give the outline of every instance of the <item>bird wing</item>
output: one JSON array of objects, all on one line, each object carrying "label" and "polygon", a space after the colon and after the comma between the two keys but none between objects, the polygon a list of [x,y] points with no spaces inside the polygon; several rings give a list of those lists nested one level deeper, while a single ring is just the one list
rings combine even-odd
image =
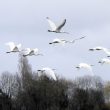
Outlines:
[{"label": "bird wing", "polygon": [[90,64],[88,64],[84,66],[89,70],[92,71],[92,68]]},{"label": "bird wing", "polygon": [[54,38],[52,42],[49,43],[51,44],[56,43],[60,43],[60,39],[56,38],[55,39]]},{"label": "bird wing", "polygon": [[11,51],[15,48],[15,46],[14,42],[9,42],[5,44],[8,45]]},{"label": "bird wing", "polygon": [[24,51],[24,55],[26,55],[30,53],[31,51],[31,49],[30,48],[26,48],[22,51]]},{"label": "bird wing", "polygon": [[34,54],[34,50],[31,50],[29,53],[29,55],[33,55]]},{"label": "bird wing", "polygon": [[38,52],[38,48],[36,48],[32,50],[34,54],[37,54]]},{"label": "bird wing", "polygon": [[20,44],[16,45],[17,46],[13,49],[20,50],[21,48],[21,44]]},{"label": "bird wing", "polygon": [[93,49],[97,50],[104,50],[106,48],[99,46],[98,46]]},{"label": "bird wing", "polygon": [[68,40],[62,39],[61,39],[62,43],[70,43],[73,42]]},{"label": "bird wing", "polygon": [[57,27],[57,31],[58,29],[60,31],[63,26],[65,25],[66,21],[66,19],[64,19],[62,23]]},{"label": "bird wing", "polygon": [[66,42],[67,43],[70,42],[64,39],[61,39],[60,43],[64,46]]},{"label": "bird wing", "polygon": [[60,42],[61,40],[57,38],[56,38],[52,41],[55,42]]},{"label": "bird wing", "polygon": [[54,72],[52,71],[51,70],[50,74],[52,78],[56,81],[57,79]]},{"label": "bird wing", "polygon": [[92,67],[88,64],[84,63],[80,63],[80,66],[83,68],[87,68],[88,69]]},{"label": "bird wing", "polygon": [[110,50],[107,48],[103,48],[103,50],[106,54],[110,55]]},{"label": "bird wing", "polygon": [[79,38],[72,40],[74,41],[70,41],[73,43],[77,40],[80,40],[86,37],[84,36]]},{"label": "bird wing", "polygon": [[47,19],[47,20],[53,32],[54,31],[55,31],[57,27],[53,21],[52,22],[48,16]]},{"label": "bird wing", "polygon": [[110,64],[110,59],[105,58],[103,59],[102,59],[104,63]]},{"label": "bird wing", "polygon": [[19,45],[18,43],[17,48],[20,49],[22,45],[20,43]]},{"label": "bird wing", "polygon": [[57,80],[55,74],[53,70],[49,68],[43,68],[44,71],[47,76],[47,77],[51,78],[55,80]]}]

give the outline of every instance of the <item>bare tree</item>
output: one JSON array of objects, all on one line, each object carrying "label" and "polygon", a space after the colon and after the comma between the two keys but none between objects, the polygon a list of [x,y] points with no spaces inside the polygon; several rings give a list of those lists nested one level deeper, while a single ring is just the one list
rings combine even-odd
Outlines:
[{"label": "bare tree", "polygon": [[86,76],[82,77],[79,77],[74,80],[72,85],[71,88],[72,86],[70,93],[71,93],[70,102],[70,109],[83,110],[94,110],[92,109],[97,110],[101,110],[103,107],[105,103],[104,99],[103,86],[104,88],[103,83],[103,82],[100,77],[94,76]]},{"label": "bare tree", "polygon": [[27,86],[31,83],[32,77],[32,71],[31,66],[28,62],[28,61],[27,57],[23,57],[22,55],[19,56],[19,60],[18,69],[17,80],[20,86],[21,87],[23,88],[21,89],[27,88],[25,87],[29,87]]},{"label": "bare tree", "polygon": [[104,86],[104,94],[106,103],[110,103],[110,81],[107,81]]},{"label": "bare tree", "polygon": [[74,85],[75,83],[76,87],[81,88],[86,90],[87,89],[97,89],[98,91],[98,89],[102,90],[104,86],[103,87],[103,82],[101,78],[97,76],[87,76],[89,75],[83,77],[79,77],[74,80]]},{"label": "bare tree", "polygon": [[16,79],[16,75],[14,74],[12,74],[7,71],[8,72],[3,72],[0,79],[0,87],[4,93],[5,93],[10,97],[15,97],[17,92],[18,86]]}]

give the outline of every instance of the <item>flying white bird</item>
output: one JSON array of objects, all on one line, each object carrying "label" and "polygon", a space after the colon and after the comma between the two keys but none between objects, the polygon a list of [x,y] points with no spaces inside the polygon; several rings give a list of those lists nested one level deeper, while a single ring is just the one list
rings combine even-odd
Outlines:
[{"label": "flying white bird", "polygon": [[104,64],[110,64],[110,59],[104,58],[102,59],[97,63]]},{"label": "flying white bird", "polygon": [[60,39],[56,38],[51,42],[48,44],[64,44],[68,42],[69,41],[67,41],[63,39]]},{"label": "flying white bird", "polygon": [[110,57],[110,49],[103,47],[96,47],[88,50],[92,51],[99,50],[103,50],[108,56],[106,57]]},{"label": "flying white bird", "polygon": [[23,55],[24,57],[29,56],[33,56],[34,55],[35,56],[42,55],[44,54],[40,54],[38,48],[33,49],[27,48],[22,51],[24,51]]},{"label": "flying white bird", "polygon": [[80,40],[86,37],[87,36],[83,36],[83,37],[78,38],[71,41],[67,41],[70,43],[74,43],[78,40]]},{"label": "flying white bird", "polygon": [[71,41],[70,41],[63,39],[59,39],[57,38],[55,39],[51,42],[48,44],[60,44],[58,43],[62,44],[69,43],[74,43],[78,40],[85,38],[85,37],[86,36],[75,39]]},{"label": "flying white bird", "polygon": [[92,66],[93,66],[95,65],[91,65],[86,63],[81,63],[77,66],[76,67],[77,69],[81,69],[82,68],[87,69],[91,71],[92,71]]},{"label": "flying white bird", "polygon": [[11,50],[5,53],[17,52],[20,52],[21,50],[21,44],[15,45],[15,43],[13,42],[9,42],[5,44],[8,45],[10,49]]},{"label": "flying white bird", "polygon": [[56,26],[54,22],[49,19],[51,18],[47,17],[47,20],[51,28],[52,29],[47,31],[49,32],[62,33],[70,34],[67,32],[61,32],[61,30],[65,24],[66,23],[66,19],[64,19],[62,23],[58,26]]},{"label": "flying white bird", "polygon": [[53,70],[54,70],[56,69],[52,69],[47,67],[45,68],[40,69],[42,70],[38,70],[36,71],[41,72],[45,75],[51,79],[55,80],[56,82],[57,79]]},{"label": "flying white bird", "polygon": [[89,49],[91,51],[99,50],[103,50],[104,47],[97,46],[97,47]]},{"label": "flying white bird", "polygon": [[103,48],[103,50],[108,56],[106,57],[110,57],[110,49],[107,48]]}]

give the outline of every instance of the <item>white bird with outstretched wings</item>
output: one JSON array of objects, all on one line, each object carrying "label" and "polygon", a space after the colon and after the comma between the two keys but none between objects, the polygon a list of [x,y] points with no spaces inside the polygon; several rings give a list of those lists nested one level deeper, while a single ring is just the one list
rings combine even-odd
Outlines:
[{"label": "white bird with outstretched wings", "polygon": [[5,44],[8,45],[10,49],[11,50],[5,53],[17,52],[20,52],[21,50],[21,44],[16,45],[14,42],[9,42]]},{"label": "white bird with outstretched wings", "polygon": [[23,50],[21,51],[23,51],[23,55],[24,57],[28,56],[32,56],[35,55],[33,56],[43,55],[39,53],[39,49],[38,48],[30,49],[32,48],[27,48]]},{"label": "white bird with outstretched wings", "polygon": [[43,68],[40,70],[36,70],[39,72],[40,71],[41,72],[49,78],[55,80],[56,82],[57,79],[54,71],[52,70],[55,70],[47,67]]},{"label": "white bird with outstretched wings", "polygon": [[52,20],[51,21],[49,17],[47,17],[47,20],[51,28],[52,29],[47,31],[49,32],[62,33],[70,34],[67,32],[61,32],[61,30],[64,26],[66,22],[66,19],[63,20],[61,24],[57,26]]}]

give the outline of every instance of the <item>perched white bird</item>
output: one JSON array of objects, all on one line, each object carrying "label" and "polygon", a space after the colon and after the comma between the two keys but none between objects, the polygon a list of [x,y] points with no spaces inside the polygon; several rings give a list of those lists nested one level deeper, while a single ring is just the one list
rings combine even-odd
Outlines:
[{"label": "perched white bird", "polygon": [[64,19],[62,23],[58,26],[56,26],[54,22],[49,19],[51,18],[47,17],[47,20],[51,28],[52,29],[47,31],[49,32],[62,33],[70,34],[67,32],[61,32],[61,30],[65,24],[66,23],[66,19]]},{"label": "perched white bird", "polygon": [[15,43],[13,42],[9,42],[5,44],[8,45],[10,49],[11,50],[5,53],[17,52],[20,52],[21,50],[21,44],[15,45]]},{"label": "perched white bird", "polygon": [[89,49],[91,51],[99,50],[103,50],[104,47],[97,46],[97,47]]},{"label": "perched white bird", "polygon": [[63,39],[59,39],[57,38],[55,39],[51,42],[48,44],[57,44],[61,43],[59,44],[71,43],[75,43],[75,41],[85,38],[85,37],[86,36],[75,39],[71,41],[70,41]]},{"label": "perched white bird", "polygon": [[51,79],[55,80],[56,82],[57,79],[53,70],[55,70],[47,67],[45,68],[40,69],[42,70],[38,70],[36,71],[41,72],[45,75]]},{"label": "perched white bird", "polygon": [[76,67],[77,69],[81,69],[82,68],[87,69],[91,71],[92,71],[92,66],[93,66],[95,65],[91,65],[86,63],[81,63],[77,66]]},{"label": "perched white bird", "polygon": [[110,64],[110,59],[104,58],[102,59],[97,63],[104,64]]},{"label": "perched white bird", "polygon": [[27,48],[22,51],[24,51],[23,55],[24,57],[29,56],[34,56],[32,55],[39,56],[37,55],[42,55],[44,54],[40,54],[38,48],[33,49]]}]

